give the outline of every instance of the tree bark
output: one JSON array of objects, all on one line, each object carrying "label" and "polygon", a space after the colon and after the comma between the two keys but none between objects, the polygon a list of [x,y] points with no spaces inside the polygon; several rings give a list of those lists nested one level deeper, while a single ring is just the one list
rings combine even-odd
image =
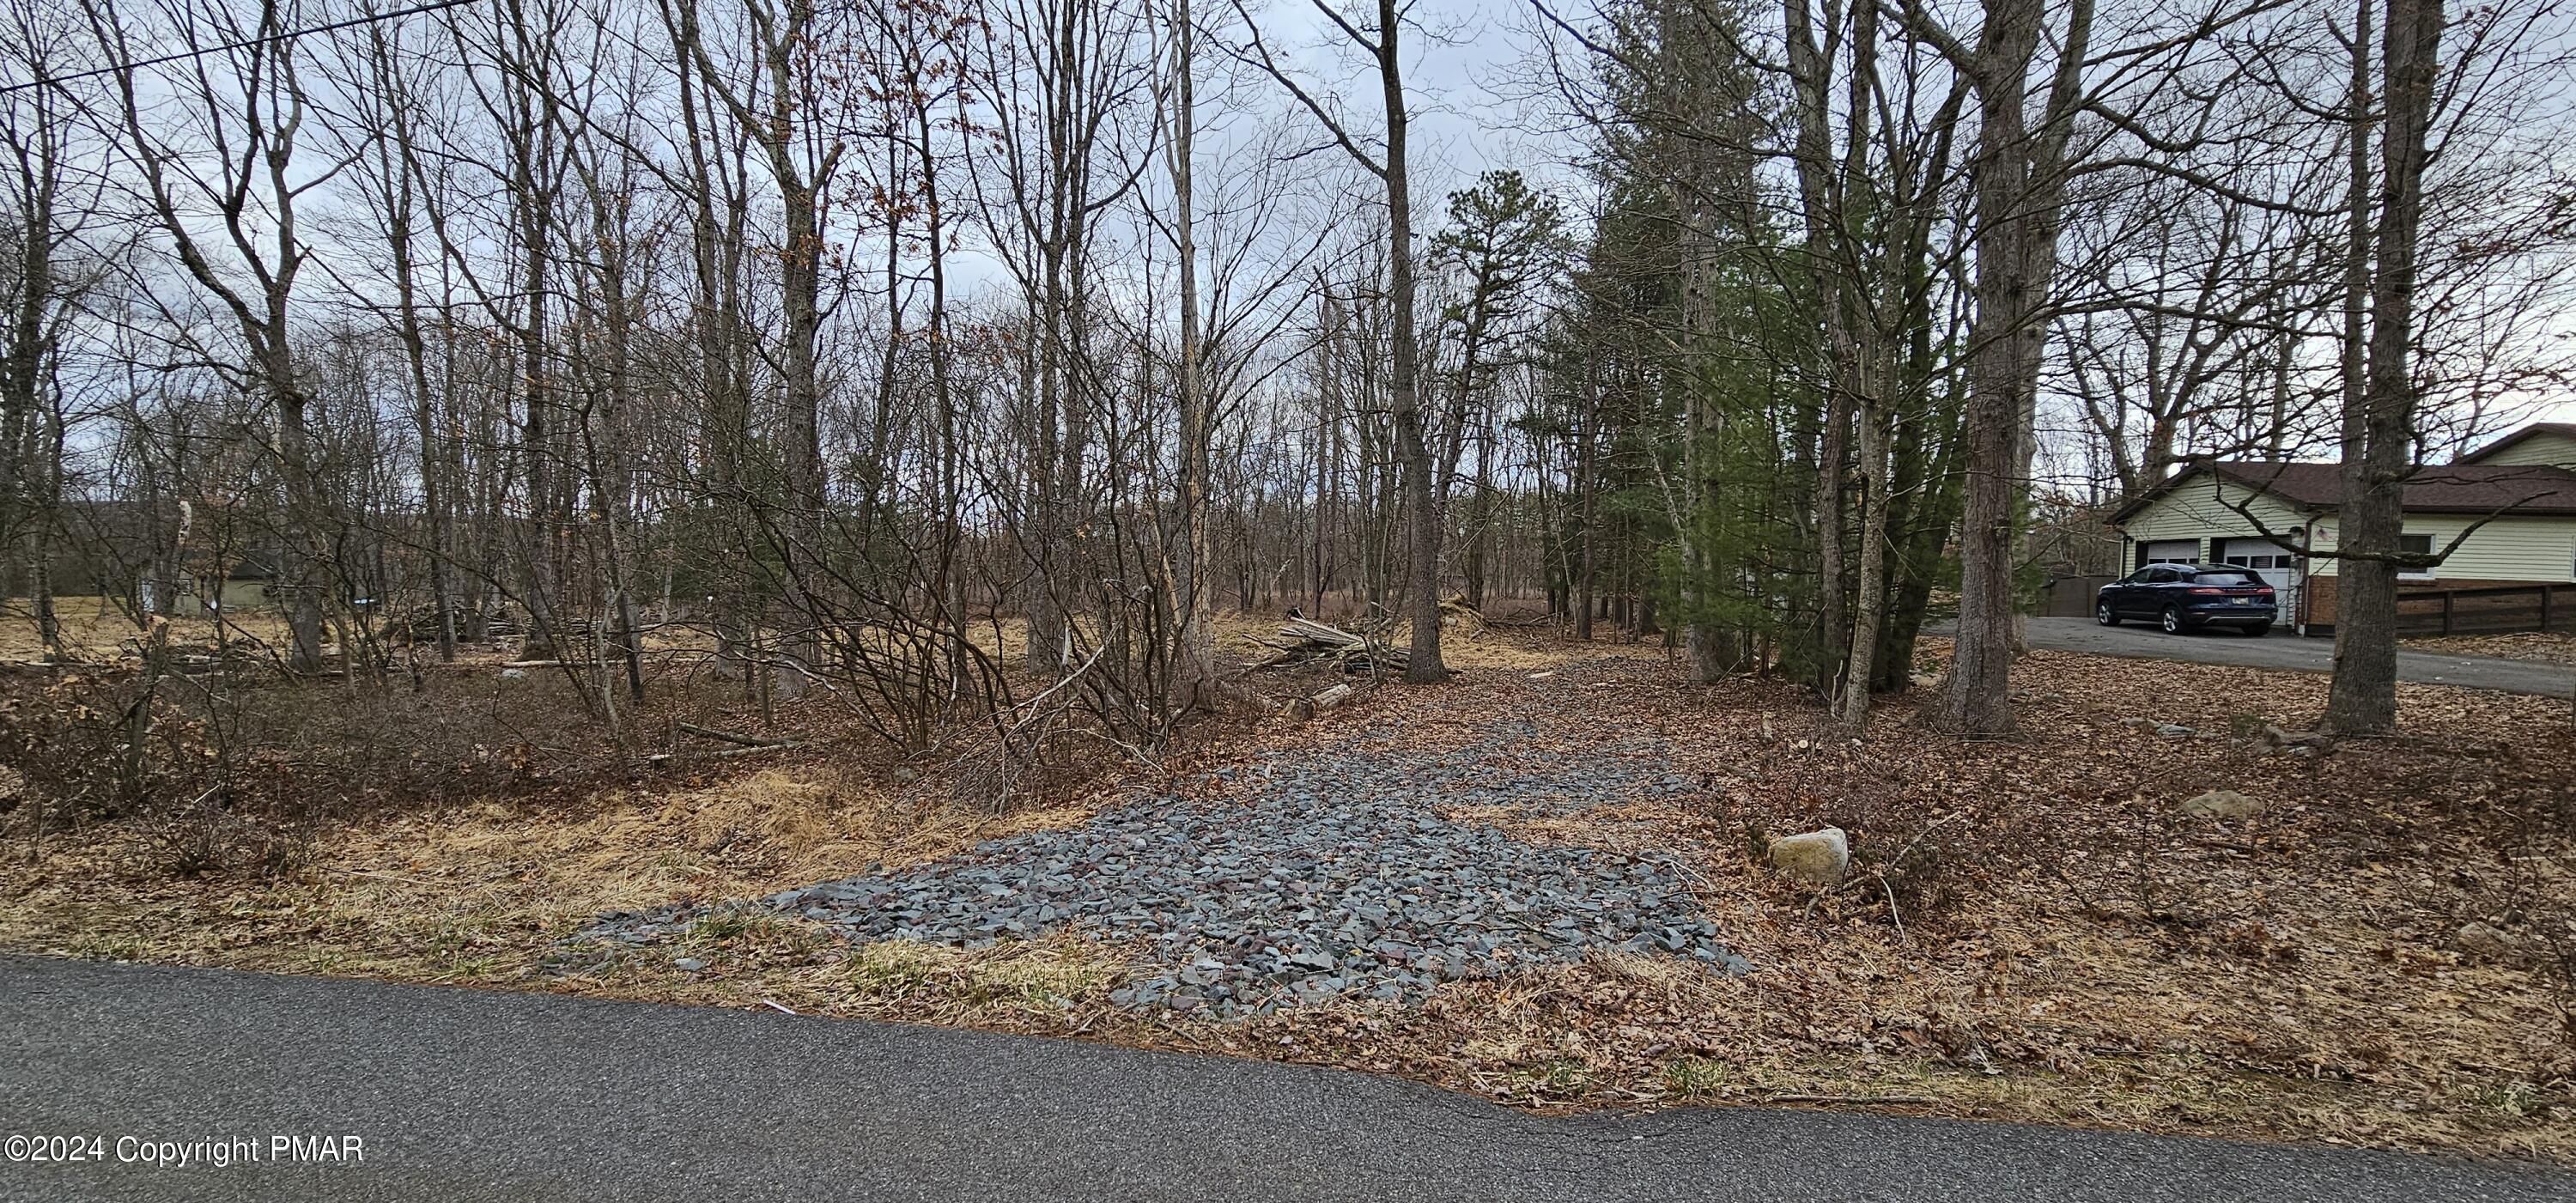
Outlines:
[{"label": "tree bark", "polygon": [[1390,390],[1407,513],[1411,631],[1405,680],[1416,685],[1442,681],[1449,675],[1441,657],[1441,524],[1435,489],[1435,467],[1420,396],[1415,316],[1416,290],[1409,175],[1407,106],[1400,54],[1401,15],[1398,0],[1379,0],[1377,54],[1386,125],[1384,179],[1389,213],[1391,364]]},{"label": "tree bark", "polygon": [[2423,178],[2436,93],[2439,41],[2444,19],[2443,0],[2387,0],[2382,45],[2384,109],[2381,132],[2378,203],[2366,377],[2358,408],[2348,407],[2343,420],[2342,498],[2338,510],[2339,575],[2334,668],[2324,726],[2340,734],[2378,734],[2396,727],[2396,614],[2403,491],[2414,457],[2416,402],[2410,365]]},{"label": "tree bark", "polygon": [[1962,564],[1961,607],[1953,658],[1940,705],[1925,716],[1934,725],[1967,735],[2001,735],[2017,729],[2009,700],[2009,677],[2017,640],[2014,577],[2032,445],[2030,432],[2047,325],[2046,312],[2065,186],[2061,160],[2081,95],[2079,72],[2089,47],[2093,0],[2070,0],[2056,50],[2059,62],[2038,131],[2030,129],[2026,114],[2031,70],[2049,0],[1987,0],[1985,28],[1970,65],[1982,117],[1973,169],[1976,204],[1976,315],[1969,332],[1966,478],[1959,540]]},{"label": "tree bark", "polygon": [[1209,488],[1213,413],[1201,362],[1200,296],[1193,205],[1193,157],[1195,149],[1194,30],[1190,0],[1177,0],[1172,17],[1175,37],[1173,136],[1170,164],[1174,193],[1176,247],[1179,260],[1179,434],[1178,490],[1182,532],[1173,549],[1173,580],[1179,593],[1177,638],[1179,701],[1183,709],[1206,705],[1217,680],[1209,592]]}]

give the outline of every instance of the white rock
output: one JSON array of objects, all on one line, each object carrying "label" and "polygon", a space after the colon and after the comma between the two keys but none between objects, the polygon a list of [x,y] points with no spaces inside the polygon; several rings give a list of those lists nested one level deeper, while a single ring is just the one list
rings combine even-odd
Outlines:
[{"label": "white rock", "polygon": [[524,669],[514,668],[504,668],[500,674],[500,679],[508,681],[526,680],[527,674]]},{"label": "white rock", "polygon": [[1827,827],[1817,831],[1776,839],[1769,844],[1768,857],[1774,868],[1791,879],[1817,885],[1832,885],[1842,880],[1849,866],[1849,851],[1846,833],[1837,827]]},{"label": "white rock", "polygon": [[2263,802],[2231,790],[2214,789],[2183,801],[2178,808],[2181,814],[2207,816],[2239,821],[2256,816],[2263,810]]},{"label": "white rock", "polygon": [[2463,954],[2483,960],[2504,961],[2515,959],[2522,950],[2522,942],[2506,931],[2482,922],[2470,922],[2459,929],[2454,940],[2455,947]]}]

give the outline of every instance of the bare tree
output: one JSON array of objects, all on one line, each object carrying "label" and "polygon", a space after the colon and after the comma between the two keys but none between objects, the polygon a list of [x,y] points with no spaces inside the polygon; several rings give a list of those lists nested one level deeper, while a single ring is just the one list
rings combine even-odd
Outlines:
[{"label": "bare tree", "polygon": [[[320,488],[308,396],[298,375],[294,345],[295,289],[313,251],[300,237],[296,203],[337,173],[330,165],[317,170],[296,160],[308,108],[295,60],[297,43],[281,36],[298,14],[281,0],[265,0],[247,25],[226,6],[170,0],[159,10],[193,55],[184,77],[155,79],[185,111],[181,118],[146,100],[137,67],[120,65],[113,74],[125,154],[147,207],[189,278],[228,312],[243,347],[238,371],[263,391],[269,406],[274,451],[285,497],[278,527],[292,670],[311,674],[322,670],[323,591],[329,575],[328,500]],[[85,14],[105,56],[122,65],[142,60],[124,22],[91,0],[83,0]],[[215,236],[203,234],[193,215],[208,210],[217,217]],[[176,146],[162,130],[181,130],[202,142]]]},{"label": "bare tree", "polygon": [[[2416,383],[2410,370],[2424,181],[2436,102],[2444,8],[2442,0],[2384,0],[2377,197],[2371,225],[2369,329],[2360,389],[2347,396],[2342,422],[2342,496],[2338,511],[2339,572],[2335,666],[2324,722],[2332,730],[2352,734],[2384,733],[2395,726],[2395,626],[2404,486],[2414,460]],[[2364,227],[2356,220],[2353,241],[2360,243]]]},{"label": "bare tree", "polygon": [[[0,143],[9,157],[0,167],[0,204],[5,204],[6,241],[0,248],[0,400],[0,600],[22,591],[29,597],[39,640],[50,657],[65,654],[54,602],[52,552],[61,524],[67,430],[58,374],[65,328],[99,275],[103,249],[89,245],[101,205],[102,175],[74,170],[76,161],[97,148],[71,110],[71,100],[51,88],[13,89],[0,109]],[[0,54],[19,73],[36,80],[55,74],[75,60],[74,26],[48,9],[19,0],[0,10]]]},{"label": "bare tree", "polygon": [[1398,453],[1402,466],[1410,574],[1407,603],[1411,626],[1405,679],[1418,685],[1446,679],[1440,648],[1441,523],[1436,498],[1433,456],[1420,390],[1419,349],[1415,328],[1416,280],[1407,136],[1407,102],[1402,67],[1402,20],[1397,0],[1377,0],[1374,24],[1365,30],[1321,0],[1311,1],[1342,39],[1372,60],[1381,89],[1383,138],[1375,154],[1365,147],[1352,126],[1277,61],[1252,15],[1236,0],[1236,8],[1249,32],[1246,52],[1325,128],[1335,144],[1382,184],[1387,207],[1387,302],[1390,322],[1389,389]]}]

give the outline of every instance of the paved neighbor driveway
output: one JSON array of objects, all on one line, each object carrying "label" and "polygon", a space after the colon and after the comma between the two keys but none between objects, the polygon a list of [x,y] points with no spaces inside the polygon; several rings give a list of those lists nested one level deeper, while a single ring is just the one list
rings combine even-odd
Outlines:
[{"label": "paved neighbor driveway", "polygon": [[[2332,672],[2333,639],[2300,637],[2283,631],[2259,638],[2228,631],[2201,631],[2168,636],[2151,625],[2133,624],[2104,629],[2089,618],[2052,617],[2028,619],[2028,637],[2032,647],[2126,657],[2160,659],[2320,673]],[[2576,669],[2532,662],[2400,650],[2399,675],[2404,681],[2460,686],[2565,698],[2576,692]]]},{"label": "paved neighbor driveway", "polygon": [[[2006,1125],[1750,1108],[1539,1118],[1401,1080],[1244,1060],[1141,1052],[1096,1044],[759,1012],[0,956],[0,1124],[13,1156],[0,1162],[0,1200],[490,1200],[1441,1200],[2052,1201],[2531,1201],[2576,1199],[2576,1173],[2503,1163]],[[259,1160],[179,1166],[121,1160],[145,1148],[247,1137]],[[33,1166],[21,1155],[26,1134],[100,1138],[105,1163]]]}]

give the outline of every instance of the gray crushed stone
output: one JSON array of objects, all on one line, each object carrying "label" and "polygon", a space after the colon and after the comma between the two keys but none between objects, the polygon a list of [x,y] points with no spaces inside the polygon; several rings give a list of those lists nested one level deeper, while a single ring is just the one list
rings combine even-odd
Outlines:
[{"label": "gray crushed stone", "polygon": [[[1683,869],[1668,856],[1527,843],[1488,823],[1443,818],[1437,807],[1499,808],[1535,818],[1646,795],[1691,793],[1697,781],[1671,770],[1666,747],[1653,737],[1597,738],[1570,752],[1536,749],[1532,723],[1509,720],[1467,748],[1429,753],[1396,746],[1390,730],[1369,727],[1331,750],[1269,754],[1245,768],[1215,771],[1210,799],[1159,796],[1111,810],[1080,826],[995,840],[948,859],[789,890],[750,904],[807,918],[856,943],[909,939],[971,948],[1068,931],[1143,948],[1138,975],[1109,994],[1113,1004],[1226,1017],[1339,998],[1415,1002],[1439,983],[1610,950],[1689,958],[1739,973],[1751,970],[1699,911]],[[686,930],[701,912],[672,909],[607,916],[577,939],[629,945],[655,942]]]}]

